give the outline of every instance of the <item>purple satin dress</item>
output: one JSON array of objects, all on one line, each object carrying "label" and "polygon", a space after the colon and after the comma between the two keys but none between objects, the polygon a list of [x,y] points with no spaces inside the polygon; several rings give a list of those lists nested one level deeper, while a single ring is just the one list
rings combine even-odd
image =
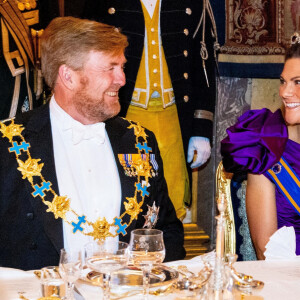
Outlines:
[{"label": "purple satin dress", "polygon": [[[288,132],[282,115],[280,109],[273,113],[266,108],[261,110],[256,110],[248,111],[241,116],[236,124],[227,129],[228,136],[221,142],[221,153],[223,157],[224,168],[229,172],[248,172],[256,174],[262,174],[271,180],[266,171],[279,161],[280,157],[283,156],[291,166],[300,178],[300,144],[288,139]],[[300,256],[300,217],[292,207],[276,186],[276,204],[277,210],[278,228],[285,226],[293,226],[296,234],[296,254]]]}]

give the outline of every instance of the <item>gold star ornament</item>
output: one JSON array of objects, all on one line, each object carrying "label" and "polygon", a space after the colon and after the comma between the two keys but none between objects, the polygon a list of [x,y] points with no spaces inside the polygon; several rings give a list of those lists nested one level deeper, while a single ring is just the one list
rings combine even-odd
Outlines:
[{"label": "gold star ornament", "polygon": [[54,214],[55,218],[56,219],[61,218],[65,220],[66,218],[66,214],[70,209],[70,200],[65,196],[61,196],[55,195],[53,200],[52,202],[46,201],[43,202],[48,206],[47,212],[51,212]]},{"label": "gold star ornament", "polygon": [[22,136],[21,134],[24,129],[25,128],[21,126],[23,125],[15,124],[14,123],[13,119],[9,126],[7,126],[3,123],[1,123],[0,132],[2,132],[3,136],[4,137],[8,138],[10,142],[12,141],[13,137],[18,136]]}]

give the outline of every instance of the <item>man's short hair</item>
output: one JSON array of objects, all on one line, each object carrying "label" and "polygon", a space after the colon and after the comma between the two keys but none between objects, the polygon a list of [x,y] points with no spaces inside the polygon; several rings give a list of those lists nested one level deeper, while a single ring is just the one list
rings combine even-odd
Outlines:
[{"label": "man's short hair", "polygon": [[118,29],[112,26],[90,20],[71,17],[59,17],[52,20],[45,30],[41,38],[41,65],[43,75],[48,86],[52,89],[54,88],[57,78],[59,67],[64,64],[73,69],[74,70],[82,70],[87,58],[87,54],[91,51],[97,51],[114,56],[123,53],[128,44],[126,36],[120,33]]}]

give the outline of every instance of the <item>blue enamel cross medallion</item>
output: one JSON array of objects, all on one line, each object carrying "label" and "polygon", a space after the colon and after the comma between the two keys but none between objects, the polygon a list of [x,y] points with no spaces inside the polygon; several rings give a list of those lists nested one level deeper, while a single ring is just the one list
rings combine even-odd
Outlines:
[{"label": "blue enamel cross medallion", "polygon": [[124,229],[126,229],[128,225],[125,223],[122,225],[121,221],[123,220],[119,218],[116,218],[115,216],[114,220],[114,222],[115,220],[114,225],[118,226],[118,228],[117,233],[119,234],[121,233],[124,237],[126,234],[126,230]]},{"label": "blue enamel cross medallion", "polygon": [[45,195],[44,190],[50,190],[51,182],[46,182],[44,181],[41,186],[40,186],[36,184],[34,185],[35,191],[31,194],[35,197],[39,195],[39,196],[43,198]]},{"label": "blue enamel cross medallion", "polygon": [[147,152],[152,151],[152,148],[147,146],[147,143],[143,143],[143,144],[142,146],[139,142],[136,146],[140,151],[143,150],[146,152],[144,153],[149,153]]},{"label": "blue enamel cross medallion", "polygon": [[15,151],[16,154],[19,155],[21,154],[20,150],[27,151],[30,145],[27,143],[23,141],[19,146],[18,143],[14,141],[13,143],[13,147],[10,147],[9,150],[11,152]]},{"label": "blue enamel cross medallion", "polygon": [[74,228],[73,229],[73,233],[76,233],[77,230],[83,231],[83,229],[80,225],[82,224],[80,223],[86,223],[86,219],[85,221],[86,216],[82,215],[84,216],[79,216],[78,219],[78,223],[73,222],[70,224],[72,224]]},{"label": "blue enamel cross medallion", "polygon": [[141,192],[142,192],[142,197],[146,196],[144,195],[149,196],[149,192],[147,190],[147,186],[142,187],[141,183],[137,183],[139,184],[136,184],[137,190]]}]

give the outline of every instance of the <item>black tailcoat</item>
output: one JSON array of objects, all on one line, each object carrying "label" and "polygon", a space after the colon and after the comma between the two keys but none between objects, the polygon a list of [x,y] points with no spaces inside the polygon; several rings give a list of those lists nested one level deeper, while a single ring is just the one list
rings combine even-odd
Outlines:
[{"label": "black tailcoat", "polygon": [[[30,194],[34,191],[27,179],[23,179],[18,167],[15,154],[8,151],[11,146],[7,138],[0,137],[0,266],[24,269],[36,269],[49,265],[58,265],[60,249],[64,247],[63,240],[62,219],[54,219],[53,213],[46,212],[47,206],[43,204],[40,197],[35,198]],[[146,131],[148,138],[148,146],[152,147],[152,153],[154,153],[159,167],[157,176],[150,179],[149,196],[145,198],[145,202],[142,208],[143,212],[139,214],[138,220],[132,222],[127,231],[130,232],[125,236],[120,236],[120,240],[128,242],[131,230],[142,227],[145,221],[144,216],[148,209],[147,204],[152,206],[153,200],[160,207],[159,218],[156,228],[163,230],[166,249],[166,260],[182,259],[185,255],[185,251],[183,247],[183,226],[176,216],[174,208],[168,196],[167,188],[163,173],[162,162],[156,140],[152,132]],[[49,108],[48,104],[37,109],[17,117],[14,123],[22,123],[25,128],[22,133],[25,139],[30,145],[29,150],[32,158],[41,159],[40,163],[44,163],[42,174],[46,181],[50,181],[55,192],[59,195],[58,185],[56,176]],[[106,128],[114,154],[120,177],[122,195],[120,213],[125,212],[124,204],[126,197],[134,196],[136,178],[125,175],[124,170],[118,159],[118,154],[129,153],[139,153],[135,147],[135,136],[132,129],[128,129],[129,124],[127,120],[117,117],[106,122]],[[126,223],[130,220],[127,214],[123,219]]]}]

